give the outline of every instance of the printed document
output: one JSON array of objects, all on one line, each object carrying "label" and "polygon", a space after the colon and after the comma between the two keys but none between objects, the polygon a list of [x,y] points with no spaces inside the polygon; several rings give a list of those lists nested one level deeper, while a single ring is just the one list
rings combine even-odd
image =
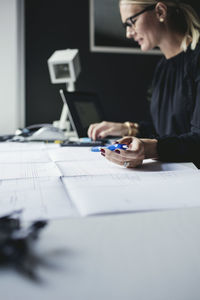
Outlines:
[{"label": "printed document", "polygon": [[48,153],[52,161],[58,162],[62,162],[67,161],[65,162],[72,161],[97,161],[99,160],[103,161],[103,159],[100,153],[94,152],[91,151],[90,147],[61,147],[58,149],[53,149],[48,151]]},{"label": "printed document", "polygon": [[59,170],[55,163],[51,162],[47,163],[26,163],[16,164],[0,163],[0,180],[9,179],[18,179],[29,178],[50,177],[59,177],[62,175]]},{"label": "printed document", "polygon": [[75,204],[81,215],[84,216],[108,213],[131,212],[146,211],[168,209],[186,207],[193,207],[200,206],[200,172],[191,170],[186,172],[179,171],[169,172],[154,172],[140,173],[118,174],[111,176],[90,176],[68,177],[63,179],[65,185],[71,199]]},{"label": "printed document", "polygon": [[108,161],[99,153],[91,152],[90,147],[62,147],[53,144],[35,143],[0,143],[0,216],[18,210],[22,210],[22,218],[27,221],[42,219],[47,219],[94,215],[99,214],[146,211],[184,207],[200,206],[200,173],[192,163],[162,163],[158,161],[149,160],[145,160],[143,165],[135,169],[128,169],[114,164]]},{"label": "printed document", "polygon": [[51,160],[46,151],[42,150],[36,150],[34,151],[22,151],[10,152],[12,151],[4,152],[0,152],[0,164],[5,163],[12,164],[19,163],[17,164],[24,163],[43,163],[50,162]]},{"label": "printed document", "polygon": [[27,143],[29,142],[0,142],[0,152],[5,152],[12,151],[10,152],[23,151],[29,151],[41,150],[56,149],[60,147],[58,144],[51,143],[35,142]]},{"label": "printed document", "polygon": [[180,170],[185,171],[190,170],[195,168],[193,164],[187,163],[183,164],[173,163],[161,163],[157,161],[147,160],[145,162],[141,167],[135,169],[127,168],[112,163],[106,160],[105,158],[101,157],[101,159],[89,161],[80,161],[76,162],[74,161],[68,161],[58,162],[57,165],[64,177],[78,176],[103,175],[123,174],[128,175],[126,174],[144,173],[152,171],[156,172],[161,171],[171,171]]},{"label": "printed document", "polygon": [[60,178],[54,177],[32,178],[13,180],[8,180],[0,181],[0,199],[1,215],[11,212],[21,210],[21,216],[24,221],[48,220],[66,217],[72,217],[76,216],[76,214],[72,204]]}]

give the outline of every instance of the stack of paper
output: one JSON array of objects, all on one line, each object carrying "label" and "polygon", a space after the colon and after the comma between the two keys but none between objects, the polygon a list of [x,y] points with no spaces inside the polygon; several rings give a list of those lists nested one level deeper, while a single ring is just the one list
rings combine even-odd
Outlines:
[{"label": "stack of paper", "polygon": [[184,207],[200,206],[200,199],[198,196],[200,192],[200,172],[190,163],[161,163],[157,161],[147,160],[140,168],[134,169],[129,169],[110,163],[98,153],[91,152],[90,148],[80,147],[59,147],[56,145],[48,145],[41,143],[0,143],[0,215],[17,210],[23,210],[22,216],[24,220],[51,219],[58,218],[84,216],[109,213],[133,212]]}]

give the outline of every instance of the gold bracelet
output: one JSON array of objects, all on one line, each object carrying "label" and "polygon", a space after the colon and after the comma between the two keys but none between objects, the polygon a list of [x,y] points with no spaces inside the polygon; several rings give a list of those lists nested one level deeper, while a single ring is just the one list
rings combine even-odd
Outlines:
[{"label": "gold bracelet", "polygon": [[123,123],[125,124],[124,125],[127,127],[128,131],[128,136],[134,136],[139,133],[138,132],[139,127],[138,123],[135,123],[127,121]]},{"label": "gold bracelet", "polygon": [[128,131],[128,136],[132,136],[134,132],[135,127],[136,128],[134,123],[132,123],[128,121],[127,121],[123,123],[125,124],[124,125],[127,127]]}]

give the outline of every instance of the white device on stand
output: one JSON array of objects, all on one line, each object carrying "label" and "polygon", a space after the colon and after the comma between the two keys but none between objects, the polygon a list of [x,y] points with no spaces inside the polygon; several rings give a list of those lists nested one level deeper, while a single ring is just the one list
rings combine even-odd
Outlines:
[{"label": "white device on stand", "polygon": [[[51,81],[53,84],[57,84],[66,83],[66,90],[69,92],[75,92],[75,82],[81,71],[78,49],[67,49],[65,50],[58,50],[54,52],[52,56],[48,60],[48,64]],[[60,120],[53,122],[53,126],[57,127],[65,131],[67,138],[78,138],[77,133],[73,129],[69,116],[69,110],[66,103],[63,103],[63,106],[60,118]]]}]

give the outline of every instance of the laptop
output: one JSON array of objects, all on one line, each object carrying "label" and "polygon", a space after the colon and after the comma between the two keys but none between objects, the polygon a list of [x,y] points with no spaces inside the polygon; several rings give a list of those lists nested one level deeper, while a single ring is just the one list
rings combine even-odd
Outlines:
[{"label": "laptop", "polygon": [[93,141],[87,138],[87,132],[90,124],[94,123],[98,123],[104,120],[104,114],[97,94],[93,93],[85,92],[68,92],[60,89],[60,94],[63,101],[67,106],[69,110],[69,118],[72,128],[75,132],[79,138],[79,140],[74,142],[70,141],[63,143],[63,146],[86,146],[101,145],[105,145],[108,141],[108,139]]}]

